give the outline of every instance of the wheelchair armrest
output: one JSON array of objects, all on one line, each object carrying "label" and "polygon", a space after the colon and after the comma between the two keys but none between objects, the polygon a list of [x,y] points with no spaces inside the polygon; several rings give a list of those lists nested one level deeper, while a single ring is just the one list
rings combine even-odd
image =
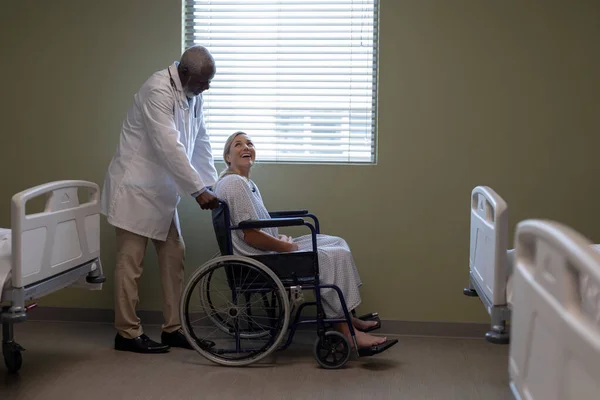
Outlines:
[{"label": "wheelchair armrest", "polygon": [[272,218],[293,217],[299,216],[303,216],[308,214],[308,210],[286,210],[282,211],[275,211],[269,212],[269,213]]},{"label": "wheelchair armrest", "polygon": [[283,218],[269,219],[249,220],[240,222],[237,226],[230,227],[231,230],[248,229],[256,229],[274,227],[299,226],[305,226],[310,229],[311,233],[312,248],[312,252],[316,254],[317,252],[317,240],[318,228],[307,222],[302,218],[298,217],[296,218]]},{"label": "wheelchair armrest", "polygon": [[319,222],[317,218],[314,214],[309,213],[308,210],[292,210],[288,211],[277,211],[269,212],[271,218],[299,217],[307,218],[311,218],[314,222],[314,226],[316,231],[316,234],[320,234],[320,227]]},{"label": "wheelchair armrest", "polygon": [[306,224],[303,218],[278,218],[276,219],[264,219],[243,221],[239,223],[237,227],[231,227],[231,229],[255,229],[275,227],[298,226]]}]

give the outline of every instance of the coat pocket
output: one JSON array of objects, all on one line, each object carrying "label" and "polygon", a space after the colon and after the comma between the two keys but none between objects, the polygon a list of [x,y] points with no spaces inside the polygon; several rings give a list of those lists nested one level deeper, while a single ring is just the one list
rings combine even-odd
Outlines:
[{"label": "coat pocket", "polygon": [[162,166],[152,161],[139,158],[136,158],[131,161],[130,167],[125,175],[123,183],[125,187],[139,190],[143,192],[151,193],[156,195],[163,194],[172,190],[171,187],[172,185],[168,175]]}]

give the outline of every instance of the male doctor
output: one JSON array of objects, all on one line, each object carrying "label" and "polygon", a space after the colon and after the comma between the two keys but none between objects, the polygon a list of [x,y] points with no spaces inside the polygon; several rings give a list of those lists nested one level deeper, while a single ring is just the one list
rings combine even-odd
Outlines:
[{"label": "male doctor", "polygon": [[[163,353],[174,347],[192,348],[182,333],[179,315],[179,303],[183,288],[185,246],[180,230],[177,209],[181,196],[193,196],[203,210],[217,208],[218,200],[209,187],[218,179],[203,118],[202,92],[208,89],[216,71],[214,59],[208,50],[200,45],[186,49],[179,61],[152,75],[140,88],[122,124],[119,144],[106,174],[102,195],[102,212],[116,231],[117,242],[115,275],[115,349],[145,353]],[[161,343],[157,343],[144,334],[135,310],[138,303],[138,282],[142,274],[142,265],[149,238],[153,243],[158,257],[164,305]],[[212,346],[211,341],[202,345]]]}]

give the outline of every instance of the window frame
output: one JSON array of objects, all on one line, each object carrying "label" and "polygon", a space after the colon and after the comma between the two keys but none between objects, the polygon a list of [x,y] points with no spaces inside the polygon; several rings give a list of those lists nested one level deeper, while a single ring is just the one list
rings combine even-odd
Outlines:
[{"label": "window frame", "polygon": [[[379,87],[380,83],[379,74],[380,29],[381,18],[380,20],[381,9],[380,0],[371,0],[373,5],[373,19],[372,23],[373,31],[373,38],[372,42],[373,52],[373,66],[371,74],[373,87],[371,93],[372,104],[371,105],[371,140],[372,144],[370,161],[334,160],[308,160],[270,159],[266,160],[262,159],[258,155],[256,162],[261,164],[292,165],[337,165],[374,166],[378,165],[379,159],[379,109],[378,105],[379,97]],[[189,45],[187,38],[188,33],[187,14],[186,16],[188,5],[202,0],[182,0],[182,15],[181,44],[182,53]],[[213,150],[213,157],[215,162],[223,162],[223,158],[221,152],[215,153]],[[207,133],[209,138],[211,138],[210,130],[207,125]],[[316,121],[309,121],[305,123],[311,125]],[[275,133],[279,136],[280,129]],[[205,46],[210,50],[210,45]],[[347,0],[351,3],[355,0]],[[256,149],[260,152],[260,146]],[[217,75],[218,73],[218,64],[217,66]],[[314,117],[318,120],[319,117]]]}]

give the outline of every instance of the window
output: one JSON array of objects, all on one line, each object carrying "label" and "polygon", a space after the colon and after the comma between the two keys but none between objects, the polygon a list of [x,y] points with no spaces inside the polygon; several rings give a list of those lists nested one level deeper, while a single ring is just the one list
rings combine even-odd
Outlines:
[{"label": "window", "polygon": [[328,163],[374,163],[377,89],[377,54],[378,0],[184,0],[184,47],[200,44],[210,49],[217,63],[217,73],[208,92],[204,93],[204,115],[216,159],[220,160],[225,140],[234,131],[243,130],[252,137],[257,147],[257,159],[261,161]]}]

